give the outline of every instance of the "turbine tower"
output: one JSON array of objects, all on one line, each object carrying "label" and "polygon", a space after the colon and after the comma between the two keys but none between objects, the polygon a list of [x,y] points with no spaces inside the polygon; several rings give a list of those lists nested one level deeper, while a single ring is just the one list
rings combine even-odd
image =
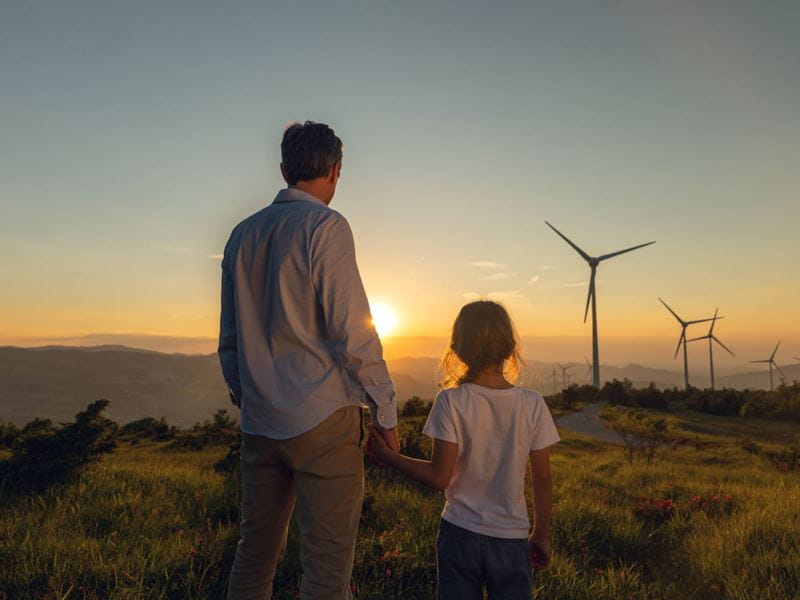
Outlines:
[{"label": "turbine tower", "polygon": [[573,365],[564,366],[559,363],[556,363],[561,370],[562,370],[562,376],[563,388],[569,387],[567,385],[568,376],[567,371],[572,368],[573,368]]},{"label": "turbine tower", "polygon": [[587,263],[591,270],[587,300],[584,318],[584,324],[587,320],[590,303],[592,311],[592,347],[593,383],[594,387],[599,388],[600,384],[599,356],[597,326],[596,301],[596,290],[595,283],[597,267],[603,261],[617,256],[655,243],[654,241],[642,244],[614,252],[595,257],[589,255],[585,252],[547,221],[545,221],[548,226],[575,250]]},{"label": "turbine tower", "polygon": [[668,311],[672,314],[682,327],[681,334],[675,351],[674,358],[677,356],[682,344],[683,346],[683,355],[684,369],[685,389],[689,390],[688,357],[686,338],[686,330],[689,325],[711,321],[713,319],[710,318],[686,321],[682,320],[678,315],[662,298],[658,297],[659,301],[663,304]]},{"label": "turbine tower", "polygon": [[587,365],[587,370],[585,376],[587,380],[589,380],[593,371],[593,367],[592,365],[584,355],[584,359]]},{"label": "turbine tower", "polygon": [[774,362],[774,358],[777,352],[779,346],[781,342],[779,340],[771,355],[768,359],[751,361],[749,362],[754,363],[769,363],[770,387],[770,391],[773,391],[774,388],[773,383],[773,367],[779,371],[783,379],[785,375],[778,365]]},{"label": "turbine tower", "polygon": [[556,378],[557,380],[556,368],[555,363],[552,367],[552,373],[553,395],[557,394],[556,389]]},{"label": "turbine tower", "polygon": [[688,340],[688,342],[699,341],[699,340],[708,339],[709,347],[709,359],[711,383],[711,390],[715,389],[714,367],[713,358],[713,341],[718,344],[734,357],[736,355],[716,337],[713,332],[716,321],[722,318],[717,316],[718,312],[716,308],[714,316],[711,320],[711,325],[708,334]]}]

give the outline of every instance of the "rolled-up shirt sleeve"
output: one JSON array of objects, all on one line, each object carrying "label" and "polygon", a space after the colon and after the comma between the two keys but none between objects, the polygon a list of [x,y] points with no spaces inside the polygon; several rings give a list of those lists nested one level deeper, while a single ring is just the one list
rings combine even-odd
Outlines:
[{"label": "rolled-up shirt sleeve", "polygon": [[221,287],[221,309],[218,354],[224,379],[228,387],[231,402],[240,407],[241,399],[241,388],[239,372],[234,286],[231,276],[223,265]]},{"label": "rolled-up shirt sleeve", "polygon": [[328,339],[360,396],[362,401],[369,406],[374,423],[386,429],[396,427],[397,415],[394,386],[383,358],[382,346],[372,321],[368,301],[357,266],[352,232],[345,218],[333,211],[315,231],[311,243],[311,268],[315,291],[323,313]]}]

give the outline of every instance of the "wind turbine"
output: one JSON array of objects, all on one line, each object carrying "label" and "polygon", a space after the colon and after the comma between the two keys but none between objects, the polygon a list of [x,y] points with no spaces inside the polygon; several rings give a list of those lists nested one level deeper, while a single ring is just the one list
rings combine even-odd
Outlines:
[{"label": "wind turbine", "polygon": [[584,355],[584,359],[587,365],[587,370],[585,376],[588,380],[590,377],[593,371],[593,367],[592,365]]},{"label": "wind turbine", "polygon": [[774,362],[774,358],[777,352],[779,346],[781,342],[779,340],[771,355],[768,359],[763,360],[749,361],[752,363],[769,363],[770,387],[770,391],[773,391],[774,388],[773,383],[773,366],[778,370],[783,378],[785,377],[783,372],[778,365]]},{"label": "wind turbine", "polygon": [[552,371],[553,391],[553,395],[557,394],[556,389],[556,378],[557,380],[556,368],[555,363],[552,367]]},{"label": "wind turbine", "polygon": [[691,342],[705,339],[709,339],[709,358],[711,382],[711,390],[715,389],[714,367],[713,358],[713,342],[716,342],[730,354],[735,357],[735,354],[716,337],[713,332],[716,321],[723,317],[717,317],[718,309],[716,309],[714,316],[711,320],[711,325],[708,334],[688,340],[686,341]]},{"label": "wind turbine", "polygon": [[563,388],[567,388],[567,381],[568,375],[567,373],[568,369],[574,368],[573,367],[573,365],[564,366],[559,363],[556,363],[558,366],[562,371],[562,376]]},{"label": "wind turbine", "polygon": [[642,244],[614,252],[602,255],[596,257],[590,256],[548,222],[545,221],[548,226],[574,249],[588,264],[591,270],[587,300],[584,318],[584,324],[587,320],[590,303],[592,311],[592,346],[593,384],[596,389],[600,387],[599,356],[597,326],[596,301],[596,288],[595,283],[597,266],[603,261],[617,256],[655,243],[654,241]]},{"label": "wind turbine", "polygon": [[[689,390],[688,357],[686,338],[686,330],[689,325],[711,321],[711,318],[687,321],[682,320],[677,314],[662,298],[658,297],[659,300],[676,319],[682,327],[681,334],[675,351],[674,358],[677,356],[682,344],[683,346],[684,377],[685,379],[685,389]],[[725,317],[719,317],[720,319]]]}]

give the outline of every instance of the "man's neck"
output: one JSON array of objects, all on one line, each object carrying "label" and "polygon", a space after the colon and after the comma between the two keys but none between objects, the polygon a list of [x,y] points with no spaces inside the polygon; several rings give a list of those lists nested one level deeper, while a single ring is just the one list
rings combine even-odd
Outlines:
[{"label": "man's neck", "polygon": [[289,186],[290,189],[296,189],[315,197],[325,204],[329,205],[333,196],[331,193],[329,184],[328,184],[318,179],[315,180],[299,181],[294,185]]}]

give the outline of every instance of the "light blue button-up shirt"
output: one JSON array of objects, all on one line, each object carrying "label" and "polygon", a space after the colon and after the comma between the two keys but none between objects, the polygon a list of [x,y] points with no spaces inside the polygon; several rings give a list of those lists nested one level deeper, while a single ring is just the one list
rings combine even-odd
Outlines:
[{"label": "light blue button-up shirt", "polygon": [[231,397],[241,408],[241,429],[247,433],[285,440],[310,430],[339,408],[360,404],[370,406],[374,423],[388,429],[397,425],[395,390],[382,355],[382,346],[371,320],[368,302],[357,266],[352,233],[346,219],[314,196],[290,187],[279,192],[273,203],[239,223],[232,232],[223,254],[220,336],[218,354]]}]

